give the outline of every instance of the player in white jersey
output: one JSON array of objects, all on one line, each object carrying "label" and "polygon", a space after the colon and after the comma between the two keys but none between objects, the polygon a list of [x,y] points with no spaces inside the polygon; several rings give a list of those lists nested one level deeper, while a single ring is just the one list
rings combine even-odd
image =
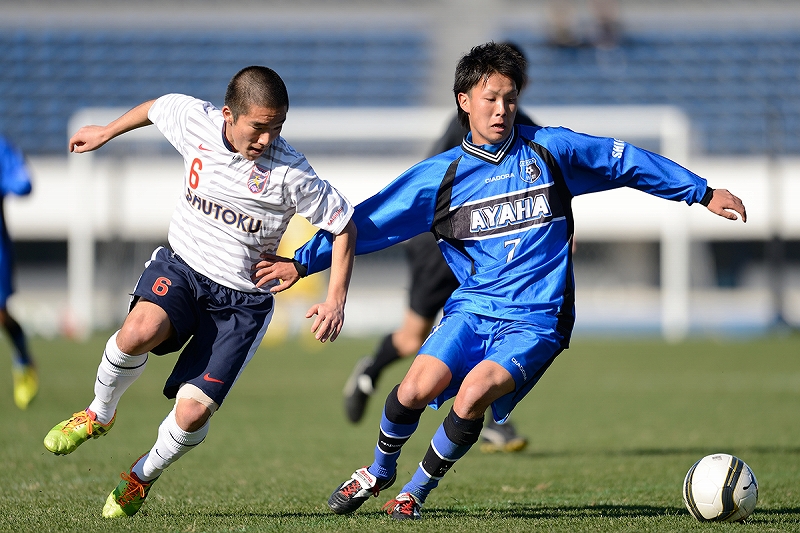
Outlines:
[{"label": "player in white jersey", "polygon": [[335,189],[317,176],[307,161],[279,135],[290,105],[283,80],[270,68],[255,66],[242,69],[229,83],[223,109],[186,95],[171,94],[143,103],[106,126],[84,126],[69,141],[70,152],[93,151],[122,133],[154,123],[185,160],[184,188],[168,230],[171,250],[161,247],[154,252],[134,290],[129,313],[120,330],[109,339],[96,375],[95,396],[88,407],[54,427],[45,438],[45,448],[58,455],[69,454],[86,440],[107,434],[115,422],[117,405],[122,394],[143,371],[150,351],[158,356],[183,349],[163,390],[167,398],[177,398],[174,407],[161,424],[155,445],[132,465],[105,501],[104,517],[131,516],[140,509],[153,483],[167,467],[206,438],[210,420],[260,344],[273,312],[273,294],[292,286],[281,281],[298,276],[292,261],[262,261],[273,256],[290,219],[296,213],[333,235],[335,254],[326,301],[312,306],[306,317],[316,316],[311,329],[319,341],[335,340],[343,326],[345,301],[353,263],[355,231],[351,204]]}]

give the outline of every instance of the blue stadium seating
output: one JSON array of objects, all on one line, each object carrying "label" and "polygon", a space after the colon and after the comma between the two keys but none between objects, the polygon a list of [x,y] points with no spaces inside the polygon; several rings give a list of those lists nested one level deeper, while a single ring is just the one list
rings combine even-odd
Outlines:
[{"label": "blue stadium seating", "polygon": [[[279,33],[238,36],[206,32],[21,29],[0,31],[0,130],[9,135],[28,155],[64,153],[68,117],[80,108],[91,106],[130,106],[168,92],[186,92],[221,105],[227,80],[238,68],[258,62],[275,68],[287,82],[293,106],[409,106],[425,100],[433,54],[426,34],[404,31],[349,33],[330,31]],[[521,45],[529,58],[531,85],[523,96],[523,105],[666,104],[679,106],[690,115],[700,151],[710,154],[800,154],[800,35],[795,32],[664,31],[658,32],[627,32],[613,50],[602,50],[589,46],[566,48],[549,45],[545,38],[521,31],[509,31],[504,37]]]},{"label": "blue stadium seating", "polygon": [[613,50],[602,50],[589,46],[567,48],[550,45],[545,38],[521,31],[508,33],[505,38],[517,43],[524,49],[529,60],[530,87],[523,96],[522,105],[619,104],[666,104],[679,106],[690,116],[700,151],[709,154],[799,154],[800,149],[800,35],[796,32],[764,31],[738,32],[704,30],[695,32],[627,32]]},{"label": "blue stadium seating", "polygon": [[28,155],[65,153],[68,119],[79,108],[111,106],[129,107],[169,92],[184,92],[222,105],[227,80],[239,69],[250,64],[266,64],[278,71],[287,83],[292,106],[393,106],[414,105],[426,97],[424,81],[429,78],[430,58],[426,35],[410,32],[367,32],[357,35],[333,32],[307,33],[271,32],[257,35],[227,36],[212,32],[137,31],[31,30],[0,31],[0,95],[0,128]]}]

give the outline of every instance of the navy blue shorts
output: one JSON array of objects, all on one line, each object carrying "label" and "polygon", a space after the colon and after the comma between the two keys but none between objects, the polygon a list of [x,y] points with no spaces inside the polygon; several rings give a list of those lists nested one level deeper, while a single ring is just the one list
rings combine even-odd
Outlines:
[{"label": "navy blue shorts", "polygon": [[162,355],[183,349],[164,387],[164,395],[173,399],[182,383],[192,383],[220,405],[259,346],[272,316],[274,299],[271,293],[246,293],[223,286],[194,271],[175,254],[166,248],[160,247],[154,251],[132,294],[131,309],[140,298],[159,305],[166,312],[175,331],[172,337],[152,350],[154,355]]}]

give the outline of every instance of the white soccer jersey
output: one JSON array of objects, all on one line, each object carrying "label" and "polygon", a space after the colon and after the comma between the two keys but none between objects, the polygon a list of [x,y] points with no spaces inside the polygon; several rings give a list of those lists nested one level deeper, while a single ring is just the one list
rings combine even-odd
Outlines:
[{"label": "white soccer jersey", "polygon": [[267,291],[272,285],[256,288],[251,276],[262,252],[275,253],[292,216],[297,213],[319,228],[338,235],[352,216],[353,209],[349,201],[327,182],[318,177],[304,156],[295,150],[280,136],[257,160],[251,161],[236,153],[224,139],[223,132],[224,119],[221,111],[210,103],[181,94],[169,94],[155,100],[147,116],[184,158],[185,167],[183,192],[171,220],[168,239],[173,250],[191,267],[219,284],[245,292]]}]

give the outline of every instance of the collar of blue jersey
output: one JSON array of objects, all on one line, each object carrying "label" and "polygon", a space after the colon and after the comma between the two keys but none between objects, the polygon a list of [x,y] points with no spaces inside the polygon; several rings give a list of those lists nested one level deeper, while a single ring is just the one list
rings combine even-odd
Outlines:
[{"label": "collar of blue jersey", "polygon": [[514,126],[512,132],[504,142],[496,144],[491,144],[480,146],[474,144],[470,141],[471,137],[471,132],[466,135],[462,141],[461,146],[463,151],[477,158],[492,164],[498,164],[503,160],[510,149],[514,144],[518,136],[517,127]]}]

